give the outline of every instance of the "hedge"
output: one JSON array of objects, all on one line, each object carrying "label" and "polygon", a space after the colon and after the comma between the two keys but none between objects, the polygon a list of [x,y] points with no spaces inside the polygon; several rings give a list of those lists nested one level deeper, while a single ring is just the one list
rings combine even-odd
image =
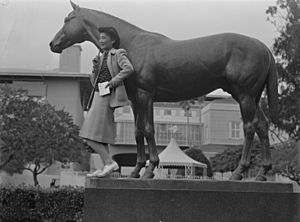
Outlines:
[{"label": "hedge", "polygon": [[0,222],[51,222],[61,222],[82,221],[83,216],[84,194],[84,188],[67,186],[58,188],[43,188],[23,185],[21,186],[6,186],[0,185]]}]

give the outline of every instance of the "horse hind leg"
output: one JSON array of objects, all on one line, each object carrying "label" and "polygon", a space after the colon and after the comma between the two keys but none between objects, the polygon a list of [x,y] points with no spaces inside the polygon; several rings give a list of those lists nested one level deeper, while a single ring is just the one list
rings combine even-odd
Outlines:
[{"label": "horse hind leg", "polygon": [[261,108],[258,105],[257,111],[258,123],[257,125],[256,132],[261,142],[262,146],[261,150],[262,156],[262,161],[260,169],[256,177],[257,182],[258,181],[266,181],[266,175],[268,171],[272,168],[271,160],[271,156],[269,138],[268,133],[269,125],[267,120]]},{"label": "horse hind leg", "polygon": [[255,100],[252,98],[248,96],[244,96],[238,100],[240,105],[241,115],[242,113],[243,124],[244,134],[245,138],[243,146],[242,156],[238,166],[235,170],[230,178],[230,180],[242,180],[243,178],[243,174],[249,169],[250,165],[250,159],[251,149],[254,137],[257,119],[256,118],[256,107]]},{"label": "horse hind leg", "polygon": [[154,177],[154,172],[153,174],[154,168],[158,166],[159,162],[158,152],[157,152],[154,134],[154,128],[153,107],[153,99],[152,94],[148,92],[143,90],[139,90],[138,92],[138,96],[140,101],[140,107],[143,107],[143,110],[141,110],[141,114],[142,116],[141,120],[143,123],[143,133],[146,139],[148,145],[149,157],[149,165],[146,169],[144,175],[143,173],[142,179],[149,179]]},{"label": "horse hind leg", "polygon": [[144,136],[140,129],[136,129],[135,134],[135,138],[137,146],[137,160],[136,165],[130,175],[131,178],[140,178],[140,172],[143,167],[145,167],[146,163],[146,158],[144,140]]}]

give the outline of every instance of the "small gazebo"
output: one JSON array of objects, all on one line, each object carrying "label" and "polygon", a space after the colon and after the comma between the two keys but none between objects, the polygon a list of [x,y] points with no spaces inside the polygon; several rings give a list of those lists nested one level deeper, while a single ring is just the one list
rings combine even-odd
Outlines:
[{"label": "small gazebo", "polygon": [[[155,174],[155,178],[160,179],[199,179],[199,178],[195,176],[195,169],[196,167],[203,168],[203,176],[206,177],[207,173],[207,165],[203,163],[194,160],[184,153],[180,148],[174,138],[172,138],[169,143],[168,145],[159,155],[160,162]],[[184,168],[184,176],[179,175],[177,174],[178,170]]]}]

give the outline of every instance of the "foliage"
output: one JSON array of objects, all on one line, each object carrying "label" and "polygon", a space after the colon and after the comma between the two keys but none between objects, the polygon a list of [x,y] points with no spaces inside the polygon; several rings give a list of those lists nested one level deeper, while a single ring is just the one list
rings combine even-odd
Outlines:
[{"label": "foliage", "polygon": [[[195,147],[184,150],[184,151],[187,155],[196,161],[203,163],[207,165],[207,175],[208,177],[212,177],[213,175],[211,165],[209,161],[200,149],[196,148],[193,148]],[[202,176],[203,174],[203,169],[201,168],[196,168],[195,176]]]},{"label": "foliage", "polygon": [[7,222],[17,222],[26,221],[35,222],[50,221],[54,222],[73,221],[82,221],[83,216],[84,194],[84,188],[76,187],[46,188],[40,188],[29,186],[0,186],[0,221]]},{"label": "foliage", "polygon": [[[210,162],[209,161],[200,149],[198,148],[192,147],[194,148],[189,148],[185,150],[184,149],[185,154],[186,154],[191,158],[196,161],[203,163],[207,165],[207,175],[208,177],[212,177],[213,175]],[[201,168],[197,167],[196,169],[195,167],[195,176],[203,176],[203,168]],[[177,171],[177,175],[185,176],[184,175],[185,173],[185,169],[183,168],[179,168]]]},{"label": "foliage", "polygon": [[[290,143],[285,143],[271,150],[272,164],[272,174],[277,173],[288,177],[298,183],[300,182],[300,160],[299,151],[296,147],[295,142],[288,142]],[[222,152],[211,158],[211,163],[213,172],[220,172],[222,173],[231,171],[231,172],[235,170],[239,163],[242,152],[242,146],[237,148],[229,148]],[[251,167],[256,173],[260,167],[261,161],[261,157],[260,150],[261,146],[258,141],[255,140],[251,155]]]},{"label": "foliage", "polygon": [[300,151],[299,153],[300,147],[300,143],[298,140],[298,144],[294,142],[284,143],[280,146],[272,150],[273,163],[273,167],[272,170],[274,173],[278,173],[289,178],[290,179],[296,181],[300,186]]},{"label": "foliage", "polygon": [[[5,107],[7,107],[9,103],[16,103],[20,100],[24,100],[28,98],[26,91],[20,89],[16,89],[12,88],[7,85],[1,85],[0,87],[0,133],[1,131],[2,133],[5,120],[4,116],[1,113],[3,113]],[[14,157],[17,151],[17,150],[12,151],[8,153],[8,148],[5,143],[1,138],[1,135],[0,138],[1,142],[0,146],[1,152],[7,152],[8,155],[5,159],[2,154],[0,163],[0,170],[4,168]]]},{"label": "foliage", "polygon": [[178,103],[179,105],[185,112],[187,117],[190,116],[187,114],[190,110],[192,105],[196,104],[197,102],[200,103],[204,101],[204,97],[199,97],[197,98],[193,98],[195,99],[181,101]]},{"label": "foliage", "polygon": [[228,148],[221,153],[216,154],[215,156],[210,159],[213,172],[220,172],[222,173],[231,171],[231,172],[235,170],[237,168],[239,161],[241,157],[242,148],[240,147],[236,148]]},{"label": "foliage", "polygon": [[[238,166],[242,153],[242,146],[237,146],[239,147],[230,147],[226,149],[221,153],[219,153],[215,156],[210,159],[213,172],[222,172],[220,173],[229,172],[233,172]],[[256,172],[260,166],[261,158],[260,150],[261,146],[259,142],[259,141],[255,140],[251,151],[251,156],[250,160],[251,164],[251,169],[254,169]]]},{"label": "foliage", "polygon": [[279,32],[279,37],[276,38],[273,47],[273,51],[277,59],[277,66],[279,78],[280,93],[279,98],[279,102],[281,109],[279,113],[279,120],[278,127],[281,129],[286,131],[289,135],[297,140],[300,140],[300,65],[300,0],[278,0],[276,6],[269,6],[266,12],[268,14],[268,18],[271,23],[275,25]]},{"label": "foliage", "polygon": [[79,128],[74,124],[71,116],[63,110],[57,110],[51,105],[42,100],[38,100],[34,98],[29,97],[26,92],[14,89],[8,86],[0,86],[1,95],[0,104],[0,116],[1,126],[0,137],[6,145],[1,147],[1,161],[6,163],[2,169],[11,174],[16,173],[20,173],[24,170],[28,170],[33,173],[34,184],[38,186],[37,176],[45,171],[50,165],[56,161],[64,163],[71,162],[80,162],[87,158],[86,146],[78,135]]},{"label": "foliage", "polygon": [[188,100],[182,101],[179,102],[179,105],[186,113],[189,112],[189,111],[191,107],[191,105],[195,104],[195,101],[197,100],[193,99],[192,100]]},{"label": "foliage", "polygon": [[291,167],[296,168],[300,171],[300,166],[298,162],[298,151],[295,147],[295,143],[291,142],[293,143],[289,143],[283,144],[280,146],[272,150],[273,167],[272,170],[275,173],[280,173],[284,171],[287,167]]}]

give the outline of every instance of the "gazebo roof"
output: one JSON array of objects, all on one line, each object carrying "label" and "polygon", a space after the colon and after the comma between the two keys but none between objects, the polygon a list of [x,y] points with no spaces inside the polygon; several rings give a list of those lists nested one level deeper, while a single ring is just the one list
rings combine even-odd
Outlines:
[{"label": "gazebo roof", "polygon": [[160,165],[177,166],[181,166],[192,165],[198,167],[206,168],[207,166],[206,164],[196,161],[191,158],[182,151],[179,147],[177,143],[174,138],[172,138],[169,143],[167,147],[159,154],[160,164]]}]

